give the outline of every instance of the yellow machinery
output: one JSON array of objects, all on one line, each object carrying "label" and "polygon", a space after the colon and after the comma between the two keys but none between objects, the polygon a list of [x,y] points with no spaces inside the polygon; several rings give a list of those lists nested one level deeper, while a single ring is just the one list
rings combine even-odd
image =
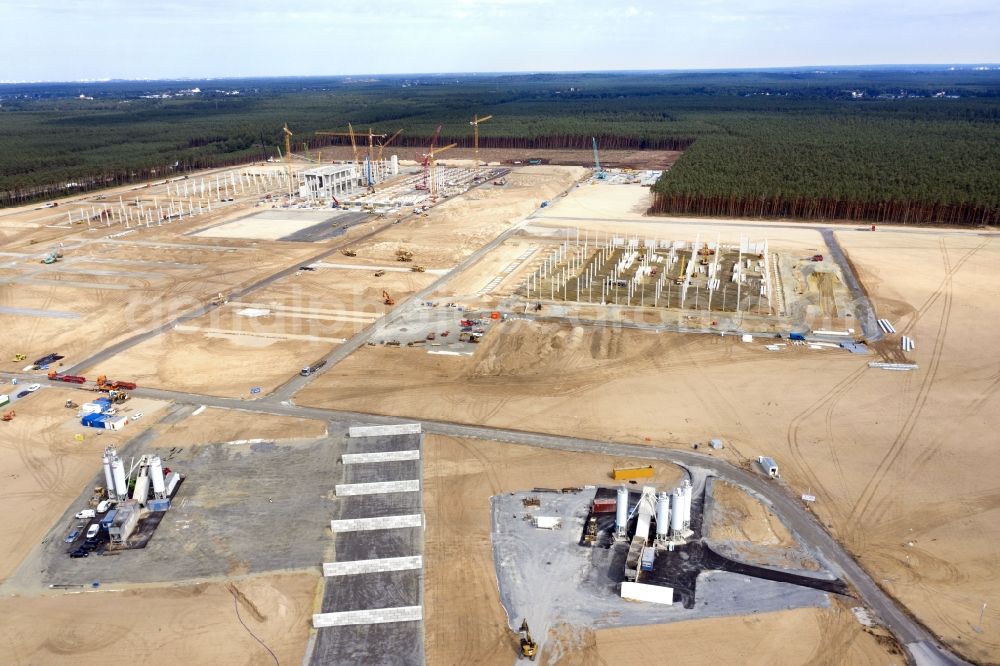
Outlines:
[{"label": "yellow machinery", "polygon": [[475,115],[473,121],[470,122],[474,130],[474,148],[475,162],[476,166],[479,166],[479,161],[478,152],[479,148],[478,144],[479,132],[478,128],[479,124],[487,121],[493,118],[492,114],[481,118]]},{"label": "yellow machinery", "polygon": [[520,639],[520,652],[519,659],[527,658],[531,661],[535,661],[537,655],[538,647],[537,643],[532,639],[526,619],[524,619],[519,629]]},{"label": "yellow machinery", "polygon": [[625,480],[651,477],[654,473],[654,468],[650,465],[637,467],[615,467],[612,471],[612,476],[614,480]]},{"label": "yellow machinery", "polygon": [[390,305],[390,306],[395,304],[395,300],[391,296],[385,289],[382,293],[383,297],[383,301],[385,305]]},{"label": "yellow machinery", "polygon": [[24,354],[17,353],[12,360],[15,362],[22,361],[26,360],[26,355]]},{"label": "yellow machinery", "polygon": [[413,272],[423,273],[426,270],[424,266],[418,265],[413,265],[410,270]]}]

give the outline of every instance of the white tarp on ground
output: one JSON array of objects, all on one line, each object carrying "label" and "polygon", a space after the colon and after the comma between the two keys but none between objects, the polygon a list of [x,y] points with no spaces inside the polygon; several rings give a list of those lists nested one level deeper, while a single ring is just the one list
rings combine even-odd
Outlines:
[{"label": "white tarp on ground", "polygon": [[673,588],[625,581],[621,585],[621,598],[631,600],[672,605],[673,601]]},{"label": "white tarp on ground", "polygon": [[410,621],[420,621],[422,617],[422,606],[402,607],[313,614],[313,628],[354,625],[363,625]]},{"label": "white tarp on ground", "polygon": [[263,308],[244,308],[237,311],[236,314],[241,316],[252,317],[257,317],[266,316],[271,314],[271,310]]},{"label": "white tarp on ground", "polygon": [[349,437],[363,437],[389,435],[412,434],[417,434],[421,433],[421,424],[416,423],[412,424],[388,425],[363,426],[353,427],[349,429]]},{"label": "white tarp on ground", "polygon": [[334,576],[353,575],[394,571],[411,570],[422,568],[422,556],[416,556],[348,561],[343,562],[323,563],[324,576]]}]

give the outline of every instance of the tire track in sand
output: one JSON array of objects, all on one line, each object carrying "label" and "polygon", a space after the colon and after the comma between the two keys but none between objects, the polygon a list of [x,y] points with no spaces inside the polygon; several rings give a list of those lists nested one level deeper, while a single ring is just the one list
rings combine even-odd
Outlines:
[{"label": "tire track in sand", "polygon": [[[899,431],[870,478],[848,516],[848,521],[857,522],[867,514],[890,469],[899,458],[911,436],[926,403],[936,378],[946,337],[952,306],[952,279],[955,273],[984,243],[967,253],[958,264],[952,266],[945,242],[943,238],[939,242],[942,260],[945,270],[945,277],[938,289],[927,301],[905,330],[909,331],[936,301],[943,296],[942,308],[928,369],[918,388],[917,395]],[[934,450],[941,446],[937,443]]]}]

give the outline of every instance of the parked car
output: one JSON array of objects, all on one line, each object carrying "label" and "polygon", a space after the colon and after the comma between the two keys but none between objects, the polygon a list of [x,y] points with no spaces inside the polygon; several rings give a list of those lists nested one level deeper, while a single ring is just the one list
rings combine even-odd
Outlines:
[{"label": "parked car", "polygon": [[86,535],[86,539],[93,539],[99,534],[100,530],[100,523],[93,523],[88,529]]},{"label": "parked car", "polygon": [[25,397],[29,395],[30,391],[25,390],[18,393],[16,397],[20,399]]},{"label": "parked car", "polygon": [[105,513],[110,508],[111,504],[111,500],[103,500],[97,504],[96,513]]},{"label": "parked car", "polygon": [[71,558],[84,558],[89,556],[89,554],[86,550],[78,549],[71,552],[70,555]]},{"label": "parked car", "polygon": [[34,392],[40,389],[41,385],[37,383],[34,383],[30,385],[25,389],[29,392]]},{"label": "parked car", "polygon": [[80,530],[72,530],[67,536],[64,540],[65,543],[71,543],[77,539],[80,534]]},{"label": "parked car", "polygon": [[131,416],[131,421],[136,421],[142,418],[143,414],[142,412],[138,412]]},{"label": "parked car", "polygon": [[84,546],[91,549],[96,548],[99,544],[99,540],[95,538],[93,539],[88,539],[84,542]]},{"label": "parked car", "polygon": [[96,514],[95,510],[91,509],[86,509],[78,512],[74,515],[78,519],[84,519],[95,518]]}]

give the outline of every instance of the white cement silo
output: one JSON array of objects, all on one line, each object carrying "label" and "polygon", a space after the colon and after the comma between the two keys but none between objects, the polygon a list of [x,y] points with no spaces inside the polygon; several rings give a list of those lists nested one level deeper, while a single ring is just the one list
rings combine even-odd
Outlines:
[{"label": "white cement silo", "polygon": [[152,482],[154,497],[158,499],[164,498],[165,494],[165,486],[161,460],[158,456],[151,456],[148,463],[149,475]]},{"label": "white cement silo", "polygon": [[616,536],[626,536],[628,517],[628,506],[629,494],[627,489],[623,486],[618,489],[617,495],[616,514]]}]

